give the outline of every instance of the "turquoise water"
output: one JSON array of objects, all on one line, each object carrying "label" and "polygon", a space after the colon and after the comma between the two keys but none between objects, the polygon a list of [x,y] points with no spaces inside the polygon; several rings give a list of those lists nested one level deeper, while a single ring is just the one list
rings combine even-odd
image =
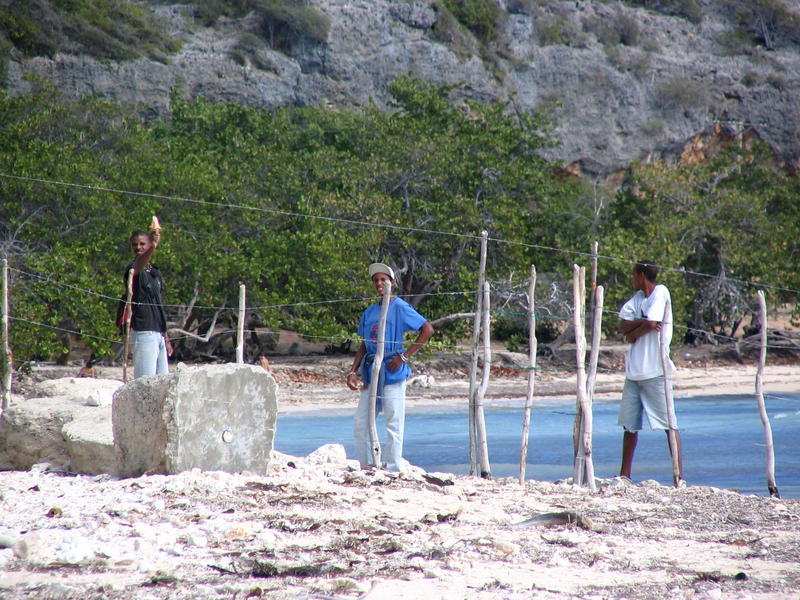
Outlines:
[{"label": "turquoise water", "polygon": [[[676,409],[683,442],[684,477],[690,485],[701,485],[738,490],[744,493],[767,495],[764,433],[754,396],[711,396],[676,400]],[[404,458],[428,471],[467,473],[469,460],[466,406],[447,408],[408,409]],[[532,411],[526,471],[528,479],[555,481],[572,475],[572,432],[575,404],[541,399]],[[279,415],[275,446],[278,451],[303,457],[325,443],[342,443],[352,458],[352,412],[319,411],[315,413]],[[782,497],[800,499],[800,395],[767,396],[767,408],[772,429],[775,458],[775,478]],[[492,476],[518,477],[523,410],[517,405],[485,410]],[[603,402],[594,405],[593,463],[596,477],[609,478],[618,474],[621,448],[621,428],[616,425],[618,402]],[[665,485],[671,485],[672,465],[664,432],[645,429],[640,434],[633,470],[633,481],[653,479]],[[383,422],[379,417],[379,431],[383,431]]]}]

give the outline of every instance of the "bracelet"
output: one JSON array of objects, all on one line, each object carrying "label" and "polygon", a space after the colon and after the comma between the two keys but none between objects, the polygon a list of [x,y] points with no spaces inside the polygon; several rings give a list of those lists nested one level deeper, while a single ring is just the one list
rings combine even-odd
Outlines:
[{"label": "bracelet", "polygon": [[408,361],[409,357],[404,352],[399,355],[403,363],[405,363]]},{"label": "bracelet", "polygon": [[355,372],[357,371],[350,371],[346,376],[346,378],[349,378],[349,376],[358,374]]}]

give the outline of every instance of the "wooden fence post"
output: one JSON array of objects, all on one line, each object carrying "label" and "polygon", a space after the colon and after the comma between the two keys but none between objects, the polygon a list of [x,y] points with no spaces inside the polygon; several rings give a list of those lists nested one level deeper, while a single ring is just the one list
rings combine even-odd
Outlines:
[{"label": "wooden fence post", "polygon": [[4,258],[2,261],[2,273],[0,279],[0,392],[2,398],[0,412],[0,416],[8,407],[10,402],[12,369],[12,356],[10,348],[9,335],[9,305],[8,298],[9,294],[8,277],[8,261]]},{"label": "wooden fence post", "polygon": [[604,290],[603,286],[596,286],[593,293],[594,299],[592,303],[593,309],[593,313],[591,321],[592,325],[592,340],[591,344],[587,382],[587,393],[589,405],[591,406],[594,392],[596,379],[601,337],[602,314],[604,302]]},{"label": "wooden fence post", "polygon": [[[579,275],[574,272],[573,277],[573,286],[578,285],[577,290],[573,288],[573,306],[574,310],[578,310],[578,316],[581,322],[580,329],[584,336],[584,349],[585,347],[585,268],[574,264],[574,270],[580,268]],[[583,428],[582,424],[583,416],[583,407],[580,401],[580,398],[576,398],[575,417],[573,427],[573,445],[574,457],[577,457],[580,444],[580,438]],[[578,330],[575,325],[575,315],[573,315],[573,326],[575,337],[576,349],[578,344],[577,339]],[[579,307],[576,303],[579,296],[581,300]]]},{"label": "wooden fence post", "polygon": [[377,411],[377,395],[385,350],[386,323],[392,290],[391,282],[388,278],[385,282],[380,314],[375,358],[372,367],[369,394],[369,433],[373,463],[377,467],[381,467],[381,447],[376,425]]},{"label": "wooden fence post", "polygon": [[573,473],[573,485],[587,485],[591,491],[595,491],[594,471],[593,471],[591,438],[592,432],[592,415],[591,408],[587,402],[585,360],[586,347],[584,311],[585,301],[585,268],[574,264],[573,283],[574,306],[573,315],[573,322],[575,331],[577,376],[576,377],[577,404],[580,408],[581,416],[580,424],[577,428],[577,451],[575,457]]},{"label": "wooden fence post", "polygon": [[535,306],[534,294],[536,283],[536,267],[531,264],[531,273],[529,287],[528,318],[529,338],[528,369],[526,399],[524,408],[519,473],[519,485],[524,485],[525,478],[529,431],[531,413],[533,402],[537,348]]},{"label": "wooden fence post", "polygon": [[674,404],[671,381],[671,364],[669,354],[669,341],[666,336],[667,326],[672,327],[671,318],[671,302],[667,299],[665,307],[660,335],[661,360],[664,377],[665,395],[668,419],[668,440],[672,463],[673,484],[678,488],[682,479],[680,465],[680,460],[676,435],[677,428],[674,416]]},{"label": "wooden fence post", "polygon": [[127,383],[128,379],[128,360],[130,348],[132,309],[133,281],[134,275],[132,267],[128,272],[127,276],[126,293],[125,317],[124,332],[123,355],[123,382]]},{"label": "wooden fence post", "polygon": [[771,497],[781,497],[775,480],[775,463],[774,450],[771,426],[766,409],[763,391],[763,372],[766,360],[767,346],[767,315],[765,297],[763,290],[758,290],[757,294],[759,302],[760,312],[760,353],[755,385],[756,396],[760,417],[764,428],[766,459],[766,475],[768,490]]},{"label": "wooden fence post", "polygon": [[246,287],[244,284],[240,284],[239,289],[239,300],[238,311],[237,334],[236,357],[236,364],[244,364],[244,333]]},{"label": "wooden fence post", "polygon": [[478,344],[481,328],[483,293],[483,284],[485,280],[485,274],[487,251],[488,232],[484,230],[481,234],[480,258],[478,276],[478,284],[475,303],[475,312],[473,323],[471,354],[471,364],[469,380],[469,403],[468,418],[469,434],[470,474],[475,476],[478,472],[478,456],[476,436],[476,417],[475,396],[477,388]]},{"label": "wooden fence post", "polygon": [[490,329],[490,301],[489,282],[483,282],[483,312],[482,316],[483,326],[483,359],[482,380],[476,391],[475,398],[475,411],[476,429],[479,454],[480,472],[481,477],[487,479],[491,477],[491,472],[488,449],[488,445],[483,406],[483,400],[488,386],[491,366]]}]

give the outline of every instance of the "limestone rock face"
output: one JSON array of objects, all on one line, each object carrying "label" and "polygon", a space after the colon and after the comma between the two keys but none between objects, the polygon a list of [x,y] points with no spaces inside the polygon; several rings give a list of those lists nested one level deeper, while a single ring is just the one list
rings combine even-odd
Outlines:
[{"label": "limestone rock face", "polygon": [[147,472],[177,473],[194,468],[232,472],[250,471],[261,474],[267,473],[274,439],[277,416],[277,386],[273,377],[260,367],[249,365],[226,364],[198,367],[180,366],[170,375],[144,377],[133,381],[118,390],[114,398],[112,421],[114,442],[120,452],[119,475],[124,477],[137,476]]},{"label": "limestone rock face", "polygon": [[[740,27],[723,2],[702,2],[702,18],[693,21],[630,5],[599,0],[526,2],[497,0],[505,14],[494,42],[484,47],[464,28],[446,21],[430,1],[402,2],[386,0],[313,0],[309,3],[331,21],[327,39],[323,44],[300,39],[281,51],[264,46],[257,55],[274,68],[264,69],[234,58],[238,38],[243,32],[258,33],[260,27],[253,14],[237,20],[220,19],[212,29],[198,26],[187,5],[152,5],[169,34],[183,41],[182,49],[166,64],[146,59],[120,63],[72,55],[26,58],[16,55],[9,61],[6,89],[13,96],[32,90],[31,75],[50,82],[70,97],[94,95],[146,107],[158,114],[167,114],[170,89],[180,89],[184,95],[259,107],[298,105],[362,106],[373,101],[379,106],[389,107],[388,82],[405,73],[436,83],[461,85],[455,94],[478,101],[512,98],[517,108],[548,110],[555,125],[552,135],[559,143],[545,151],[546,158],[562,160],[587,176],[602,176],[652,154],[677,156],[688,139],[721,124],[736,134],[754,128],[784,161],[800,166],[800,129],[797,108],[800,103],[800,44],[793,40],[769,50],[742,39]],[[448,42],[447,26],[456,30]]]}]

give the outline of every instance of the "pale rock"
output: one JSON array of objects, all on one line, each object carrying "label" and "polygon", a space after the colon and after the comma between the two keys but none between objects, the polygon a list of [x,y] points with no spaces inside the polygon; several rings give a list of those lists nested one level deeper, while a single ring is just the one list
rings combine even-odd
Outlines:
[{"label": "pale rock", "polygon": [[312,452],[305,458],[306,462],[312,465],[329,465],[346,466],[347,461],[346,452],[344,446],[340,444],[327,444],[318,448]]},{"label": "pale rock", "polygon": [[95,552],[96,542],[77,531],[70,531],[51,529],[44,529],[30,532],[14,545],[15,555],[32,566],[47,567],[68,565],[77,566],[97,559]]},{"label": "pale rock", "polygon": [[86,406],[96,407],[101,406],[111,406],[114,392],[124,384],[120,381],[112,379],[92,378],[82,378],[70,377],[40,381],[34,388],[34,395],[38,397],[69,396]]},{"label": "pale rock", "polygon": [[408,381],[408,386],[413,387],[417,387],[425,389],[428,389],[435,385],[435,378],[431,375],[425,374],[421,374],[416,376],[412,376]]},{"label": "pale rock", "polygon": [[0,569],[4,568],[11,562],[16,559],[14,549],[9,547],[0,548]]},{"label": "pale rock", "polygon": [[11,548],[18,540],[19,536],[17,532],[13,530],[4,527],[0,527],[0,549]]},{"label": "pale rock", "polygon": [[275,549],[283,545],[285,537],[278,532],[270,529],[264,529],[255,536],[253,540],[253,547],[256,549],[261,549],[270,550]]},{"label": "pale rock", "polygon": [[0,424],[0,470],[10,469],[25,470],[38,463],[48,463],[56,466],[68,463],[70,459],[68,447],[61,431],[64,425],[84,416],[89,417],[99,409],[85,406],[82,398],[60,395],[55,396],[31,398],[18,404],[12,404],[4,411]]},{"label": "pale rock", "polygon": [[723,597],[723,593],[721,589],[716,587],[706,591],[703,595],[699,596],[703,600],[719,600]]},{"label": "pale rock", "polygon": [[506,557],[517,553],[520,549],[518,545],[514,543],[499,539],[492,539],[491,543],[493,547],[501,556]]}]

